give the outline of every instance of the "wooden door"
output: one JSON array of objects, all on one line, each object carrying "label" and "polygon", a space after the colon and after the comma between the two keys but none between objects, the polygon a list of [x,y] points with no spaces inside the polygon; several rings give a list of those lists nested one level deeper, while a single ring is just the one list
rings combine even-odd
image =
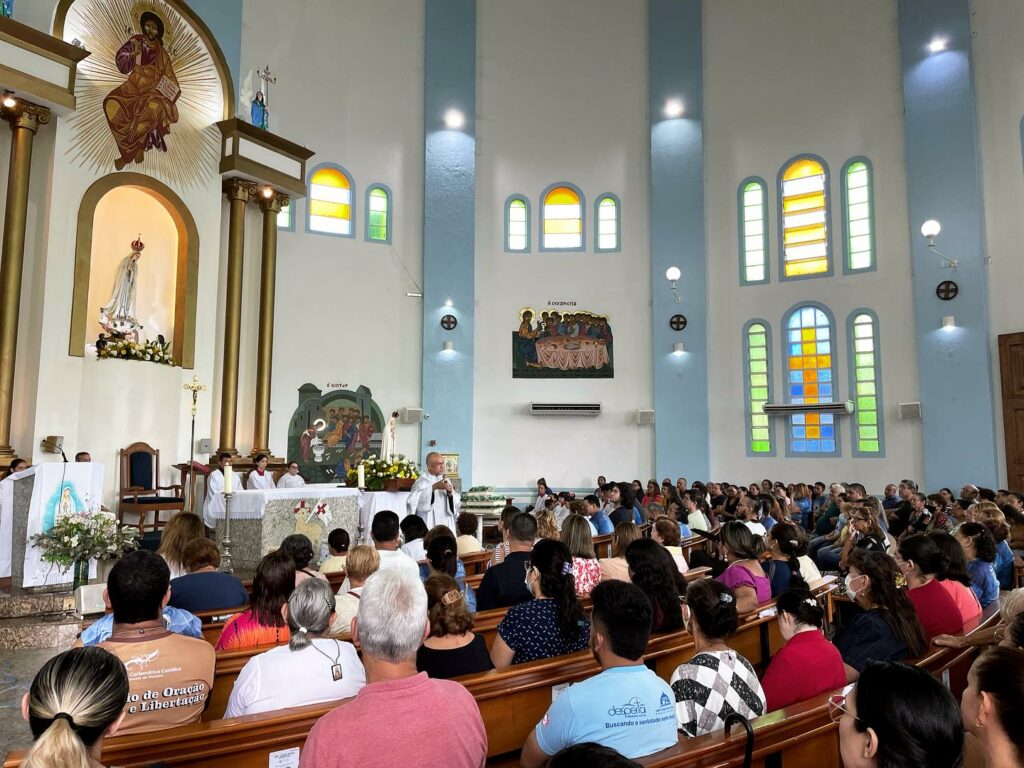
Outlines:
[{"label": "wooden door", "polygon": [[1012,490],[1024,491],[1024,332],[1002,335],[998,337],[999,347],[1003,414],[1008,487]]}]

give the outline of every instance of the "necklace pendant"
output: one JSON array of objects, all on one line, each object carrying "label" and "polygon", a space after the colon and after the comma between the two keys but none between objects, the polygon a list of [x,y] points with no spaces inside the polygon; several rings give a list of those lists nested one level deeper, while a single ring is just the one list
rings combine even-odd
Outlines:
[{"label": "necklace pendant", "polygon": [[342,667],[339,663],[332,664],[331,670],[332,676],[334,681],[338,681],[342,680],[343,675],[342,671]]}]

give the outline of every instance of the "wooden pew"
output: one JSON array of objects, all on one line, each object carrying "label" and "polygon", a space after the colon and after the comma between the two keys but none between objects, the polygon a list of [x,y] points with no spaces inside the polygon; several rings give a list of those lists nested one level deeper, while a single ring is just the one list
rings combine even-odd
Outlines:
[{"label": "wooden pew", "polygon": [[492,551],[486,549],[481,551],[460,556],[466,570],[467,577],[483,573],[489,565],[492,555]]}]

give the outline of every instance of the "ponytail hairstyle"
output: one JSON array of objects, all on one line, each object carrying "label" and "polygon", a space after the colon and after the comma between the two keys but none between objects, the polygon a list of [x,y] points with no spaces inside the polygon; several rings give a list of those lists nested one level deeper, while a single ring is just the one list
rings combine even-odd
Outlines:
[{"label": "ponytail hairstyle", "polygon": [[848,567],[854,568],[869,579],[870,585],[867,589],[867,595],[896,636],[904,642],[907,648],[908,658],[913,659],[923,655],[928,647],[927,637],[917,616],[915,606],[904,590],[897,588],[897,576],[899,572],[894,560],[885,553],[856,548],[849,554]]},{"label": "ponytail hairstyle", "polygon": [[434,571],[446,574],[452,577],[456,576],[458,564],[456,539],[448,535],[436,535],[430,542],[427,548],[427,559]]},{"label": "ponytail hairstyle", "polygon": [[331,625],[331,619],[336,609],[335,595],[328,582],[319,578],[310,578],[303,581],[297,586],[288,598],[287,622],[290,632],[289,647],[290,651],[298,651],[310,646],[313,636],[323,635]]},{"label": "ponytail hairstyle", "polygon": [[652,604],[654,620],[654,630],[667,632],[682,629],[684,625],[680,604],[680,595],[686,591],[685,582],[672,555],[661,545],[649,538],[640,538],[628,545],[625,551],[625,555],[633,583],[647,595]]},{"label": "ponytail hairstyle", "polygon": [[938,548],[948,561],[945,571],[941,574],[937,574],[937,578],[941,581],[957,581],[967,587],[971,586],[973,582],[967,570],[967,565],[964,551],[955,537],[944,531],[934,531],[926,535]]},{"label": "ponytail hairstyle", "polygon": [[727,549],[742,559],[748,559],[759,560],[766,550],[763,538],[759,535],[753,533],[742,521],[731,521],[723,524],[720,530],[720,540]]},{"label": "ponytail hairstyle", "polygon": [[912,561],[922,575],[935,576],[941,580],[949,568],[950,559],[939,547],[933,539],[924,534],[914,534],[900,540],[898,544],[898,551],[901,558],[905,561]]},{"label": "ponytail hairstyle", "polygon": [[537,569],[539,576],[539,584],[542,595],[555,601],[558,607],[559,625],[564,639],[571,640],[580,634],[584,613],[583,607],[576,595],[574,578],[572,568],[572,557],[567,546],[559,540],[542,539],[533,546],[530,560],[532,567]]},{"label": "ponytail hairstyle", "polygon": [[985,562],[994,563],[996,556],[996,541],[991,531],[983,523],[973,522],[969,522],[961,524],[957,530],[960,535],[973,541],[976,558]]},{"label": "ponytail hairstyle", "polygon": [[94,646],[70,649],[46,662],[34,678],[28,693],[28,720],[35,742],[20,765],[24,768],[90,768],[90,751],[113,723],[121,716],[129,695],[129,684],[126,670],[120,659],[102,648]]},{"label": "ponytail hairstyle", "polygon": [[780,552],[787,557],[787,564],[791,574],[790,583],[790,589],[806,589],[807,585],[802,576],[798,558],[808,552],[808,537],[806,532],[802,527],[790,522],[779,522],[769,531],[769,535],[778,547]]},{"label": "ponytail hairstyle", "polygon": [[733,634],[738,627],[739,620],[734,592],[715,579],[702,579],[689,584],[686,591],[686,602],[689,608],[691,619],[700,629],[703,635],[710,640],[725,640]]},{"label": "ponytail hairstyle", "polygon": [[779,595],[776,602],[778,612],[790,614],[797,624],[821,629],[823,625],[824,610],[807,587],[793,587]]}]

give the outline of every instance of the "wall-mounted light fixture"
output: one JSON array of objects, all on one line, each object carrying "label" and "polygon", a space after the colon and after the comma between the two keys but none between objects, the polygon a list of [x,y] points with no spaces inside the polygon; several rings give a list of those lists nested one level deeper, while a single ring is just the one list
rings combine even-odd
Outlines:
[{"label": "wall-mounted light fixture", "polygon": [[938,53],[946,50],[948,46],[948,38],[941,36],[934,36],[927,46],[930,53]]},{"label": "wall-mounted light fixture", "polygon": [[3,94],[2,104],[4,108],[12,109],[17,106],[17,100],[14,95],[14,91],[6,90]]},{"label": "wall-mounted light fixture", "polygon": [[450,352],[454,351],[454,344],[452,340],[443,342],[442,350],[445,352]]},{"label": "wall-mounted light fixture", "polygon": [[446,127],[453,130],[458,130],[464,127],[465,123],[465,116],[460,110],[452,108],[447,110],[444,115],[444,122]]},{"label": "wall-mounted light fixture", "polygon": [[674,119],[682,117],[685,112],[685,106],[682,100],[677,98],[669,98],[665,103],[663,113],[666,118]]},{"label": "wall-mounted light fixture", "polygon": [[941,325],[942,329],[947,331],[956,329],[956,323],[954,315],[948,315],[942,317]]},{"label": "wall-mounted light fixture", "polygon": [[453,302],[451,298],[447,297],[444,302],[444,306],[447,307],[451,307],[453,306]]},{"label": "wall-mounted light fixture", "polygon": [[273,188],[269,186],[264,186],[261,191],[262,196],[266,199],[272,198],[274,194]]},{"label": "wall-mounted light fixture", "polygon": [[941,232],[941,225],[939,221],[931,219],[924,222],[921,227],[921,234],[925,237],[928,242],[928,248],[943,261],[942,268],[956,268],[960,265],[958,260],[948,258],[935,247],[935,242],[938,236]]},{"label": "wall-mounted light fixture", "polygon": [[681,270],[676,266],[672,266],[667,269],[665,274],[666,278],[669,282],[674,298],[675,303],[681,303],[681,298],[676,291],[677,283],[681,277]]},{"label": "wall-mounted light fixture", "polygon": [[683,342],[679,341],[673,343],[673,355],[682,355],[685,351],[685,347]]},{"label": "wall-mounted light fixture", "polygon": [[409,292],[407,291],[405,295],[410,298],[422,298],[423,295],[422,292]]}]

